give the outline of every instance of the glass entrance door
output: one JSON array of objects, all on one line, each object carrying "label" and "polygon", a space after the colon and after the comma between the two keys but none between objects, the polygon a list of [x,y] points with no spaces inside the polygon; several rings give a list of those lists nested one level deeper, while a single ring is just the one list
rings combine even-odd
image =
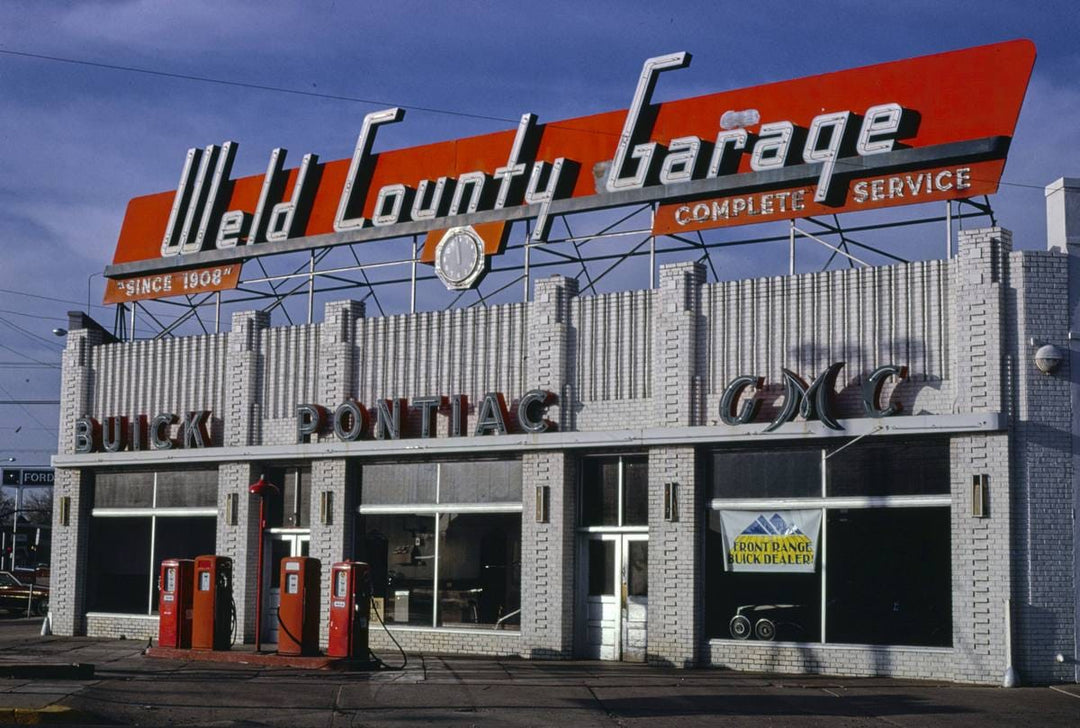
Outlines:
[{"label": "glass entrance door", "polygon": [[583,553],[580,562],[584,566],[581,582],[585,589],[585,622],[584,655],[590,659],[644,661],[647,643],[648,571],[648,534],[594,533],[583,539]]},{"label": "glass entrance door", "polygon": [[277,644],[278,638],[278,611],[280,604],[280,574],[282,558],[309,555],[310,531],[280,530],[274,529],[266,535],[267,542],[264,552],[264,602],[261,639],[263,643]]}]

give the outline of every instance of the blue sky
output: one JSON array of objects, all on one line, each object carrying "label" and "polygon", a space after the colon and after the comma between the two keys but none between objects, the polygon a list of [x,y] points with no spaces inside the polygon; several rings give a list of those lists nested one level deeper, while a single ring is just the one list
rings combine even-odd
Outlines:
[{"label": "blue sky", "polygon": [[[1060,176],[1080,176],[1080,11],[1070,2],[898,2],[885,5],[860,2],[497,2],[259,2],[124,0],[44,3],[9,0],[0,6],[0,164],[0,329],[0,398],[57,398],[58,372],[32,362],[57,363],[62,342],[49,333],[69,309],[84,308],[89,280],[95,305],[101,300],[101,270],[110,259],[128,199],[174,187],[185,150],[232,138],[240,144],[235,176],[261,173],[271,148],[286,147],[292,161],[309,151],[328,161],[349,156],[364,113],[395,104],[491,117],[483,118],[410,110],[405,121],[380,136],[380,146],[393,148],[510,128],[528,110],[546,121],[626,107],[644,58],[681,49],[694,54],[691,68],[663,75],[656,98],[678,98],[1020,37],[1033,39],[1039,55],[1001,190],[992,202],[1002,224],[1015,230],[1019,247],[1044,246],[1043,186]],[[0,405],[0,455],[26,465],[45,463],[55,444],[57,408]],[[11,55],[24,53],[372,100],[374,104],[295,95]],[[720,266],[740,276],[773,272],[758,254],[743,249]],[[94,307],[94,317],[111,322],[112,312]]]}]

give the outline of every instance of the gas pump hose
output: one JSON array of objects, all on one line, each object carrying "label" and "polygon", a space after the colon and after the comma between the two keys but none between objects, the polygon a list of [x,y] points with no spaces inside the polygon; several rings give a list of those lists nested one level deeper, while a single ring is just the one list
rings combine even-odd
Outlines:
[{"label": "gas pump hose", "polygon": [[281,630],[297,645],[302,645],[302,641],[292,634],[285,625],[280,616],[280,609],[278,609],[276,616],[279,628]]},{"label": "gas pump hose", "polygon": [[374,612],[380,624],[391,640],[398,649],[403,661],[402,666],[391,666],[384,661],[373,651],[369,648],[369,652],[374,661],[384,668],[390,670],[400,671],[405,669],[408,663],[408,659],[407,655],[392,633],[385,624],[378,609],[377,609],[373,597],[370,603],[370,611]]},{"label": "gas pump hose", "polygon": [[230,647],[234,646],[236,642],[237,624],[237,617],[235,605],[235,601],[230,594],[230,605],[231,627],[231,636]]}]

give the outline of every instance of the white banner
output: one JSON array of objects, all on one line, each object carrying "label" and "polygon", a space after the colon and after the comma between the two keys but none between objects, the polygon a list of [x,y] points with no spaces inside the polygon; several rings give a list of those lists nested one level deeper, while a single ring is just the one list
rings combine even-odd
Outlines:
[{"label": "white banner", "polygon": [[725,570],[740,572],[781,572],[794,573],[813,572],[815,568],[821,519],[821,509],[802,509],[798,510],[721,510],[722,538],[725,557]]}]

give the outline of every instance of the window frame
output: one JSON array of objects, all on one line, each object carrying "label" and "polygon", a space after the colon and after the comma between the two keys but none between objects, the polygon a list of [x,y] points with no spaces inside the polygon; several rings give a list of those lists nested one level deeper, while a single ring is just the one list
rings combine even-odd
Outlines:
[{"label": "window frame", "polygon": [[[156,575],[154,571],[154,555],[156,547],[157,519],[173,517],[215,517],[215,529],[218,515],[218,505],[195,507],[190,506],[180,507],[157,507],[158,483],[159,470],[153,470],[151,507],[124,508],[120,507],[92,507],[90,512],[91,518],[109,518],[150,517],[149,559],[150,569],[147,597],[147,612],[94,612],[97,613],[118,616],[128,615],[155,616],[154,593],[156,589]],[[143,470],[133,470],[131,471],[112,471],[122,474],[127,473],[134,474],[148,472]]]},{"label": "window frame", "polygon": [[[831,510],[851,510],[948,507],[951,515],[954,505],[951,491],[951,463],[945,474],[950,483],[949,493],[924,495],[862,496],[828,496],[828,460],[835,455],[842,455],[842,450],[857,443],[861,436],[830,450],[827,442],[817,445],[821,455],[819,469],[820,491],[817,496],[790,498],[712,498],[707,501],[702,516],[705,520],[704,529],[709,529],[708,519],[711,512],[723,510],[821,509],[821,522],[818,551],[818,574],[820,597],[820,636],[818,640],[789,642],[785,644],[834,647],[857,646],[850,643],[829,642],[827,630],[828,610],[827,570],[828,566],[828,515]],[[952,650],[956,645],[951,635],[950,644],[946,646],[904,645],[868,645],[875,648],[898,648],[924,650]],[[709,453],[709,486],[711,490],[716,454],[728,451],[745,450],[745,448],[710,448]],[[740,644],[745,642],[730,637],[709,635],[708,640]],[[783,448],[771,448],[758,452],[783,453]],[[717,558],[714,554],[706,552],[706,558]],[[945,437],[945,447],[949,448],[949,439]]]},{"label": "window frame", "polygon": [[648,452],[627,452],[614,454],[599,453],[586,455],[581,458],[582,466],[587,461],[616,461],[618,465],[617,502],[617,525],[584,525],[584,513],[585,467],[579,467],[577,480],[576,533],[649,533],[648,512],[645,524],[635,525],[624,525],[625,511],[626,463],[628,459],[643,459],[648,469]]},{"label": "window frame", "polygon": [[[433,582],[432,603],[432,622],[430,626],[426,625],[388,623],[384,626],[393,629],[434,630],[458,633],[479,629],[483,631],[503,630],[513,634],[520,634],[520,625],[477,625],[473,627],[453,627],[440,624],[440,547],[442,539],[439,526],[441,515],[448,514],[523,514],[523,502],[466,503],[441,501],[442,464],[452,462],[498,462],[516,458],[477,458],[464,461],[460,460],[435,461],[435,503],[429,503],[364,505],[363,500],[363,466],[361,466],[361,502],[356,511],[362,517],[368,515],[376,516],[409,515],[431,517],[434,522],[434,562],[431,577]],[[524,472],[522,472],[522,486],[524,489]],[[521,530],[523,538],[524,526],[522,522]]]}]

